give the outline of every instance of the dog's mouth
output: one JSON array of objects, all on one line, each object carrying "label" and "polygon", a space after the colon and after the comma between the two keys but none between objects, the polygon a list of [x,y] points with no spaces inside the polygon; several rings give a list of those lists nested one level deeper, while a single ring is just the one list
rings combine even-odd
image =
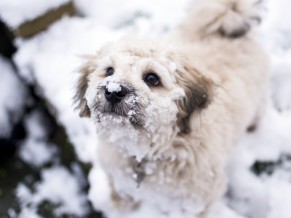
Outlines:
[{"label": "dog's mouth", "polygon": [[134,110],[135,109],[128,110],[128,108],[125,108],[121,106],[116,105],[112,105],[108,107],[103,111],[104,116],[105,115],[108,115],[112,117],[128,119],[133,126],[136,127],[141,127],[145,124],[142,123],[144,123],[141,118],[142,117],[141,114]]},{"label": "dog's mouth", "polygon": [[128,109],[124,104],[120,103],[115,104],[111,104],[106,102],[102,111],[103,114],[108,114],[114,116],[118,116],[127,117]]}]

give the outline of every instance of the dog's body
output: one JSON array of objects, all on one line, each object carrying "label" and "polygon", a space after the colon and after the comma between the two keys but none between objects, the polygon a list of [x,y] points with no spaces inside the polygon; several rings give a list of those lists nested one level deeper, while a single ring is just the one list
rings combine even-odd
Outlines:
[{"label": "dog's body", "polygon": [[118,42],[105,47],[95,56],[88,57],[88,61],[83,67],[76,97],[82,115],[89,116],[96,124],[100,141],[98,149],[99,161],[111,181],[112,193],[112,210],[116,209],[125,213],[135,209],[141,204],[145,203],[156,206],[163,213],[179,212],[184,217],[202,216],[216,199],[224,192],[225,181],[224,170],[231,147],[238,140],[248,127],[256,123],[263,109],[266,98],[267,72],[267,59],[263,51],[249,35],[251,23],[254,19],[254,5],[247,1],[239,0],[209,0],[198,2],[178,31],[170,37],[167,43],[135,40]]}]

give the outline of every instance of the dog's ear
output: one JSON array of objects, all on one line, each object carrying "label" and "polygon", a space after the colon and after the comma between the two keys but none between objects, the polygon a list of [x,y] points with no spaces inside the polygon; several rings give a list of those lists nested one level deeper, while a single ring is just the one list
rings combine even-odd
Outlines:
[{"label": "dog's ear", "polygon": [[96,65],[94,62],[94,61],[96,57],[94,56],[85,56],[83,57],[87,60],[86,61],[81,67],[79,70],[80,75],[81,74],[78,79],[75,96],[74,97],[74,101],[76,106],[75,109],[79,110],[79,115],[82,117],[90,117],[90,112],[89,108],[87,104],[87,100],[85,98],[85,94],[88,87],[88,76],[96,69]]},{"label": "dog's ear", "polygon": [[183,98],[178,100],[177,105],[179,110],[177,123],[180,129],[180,134],[187,134],[191,132],[190,121],[191,115],[196,112],[200,112],[204,109],[210,104],[212,100],[214,87],[214,83],[209,79],[202,75],[194,66],[184,65],[180,70],[178,69],[176,73],[176,78],[177,82],[181,88],[183,88],[185,95]]}]

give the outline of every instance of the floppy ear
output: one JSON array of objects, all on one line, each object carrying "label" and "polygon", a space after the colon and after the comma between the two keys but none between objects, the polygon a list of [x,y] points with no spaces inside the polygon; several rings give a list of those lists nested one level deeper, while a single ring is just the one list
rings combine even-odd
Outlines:
[{"label": "floppy ear", "polygon": [[76,89],[76,93],[74,97],[74,100],[76,107],[74,108],[79,110],[79,115],[82,117],[90,117],[90,112],[89,108],[87,104],[87,100],[85,98],[85,94],[88,87],[88,76],[96,69],[96,65],[93,60],[95,59],[95,56],[88,56],[84,57],[87,61],[81,67],[79,71],[81,74],[78,80]]},{"label": "floppy ear", "polygon": [[194,112],[199,112],[204,109],[209,105],[212,100],[214,87],[214,83],[209,79],[204,76],[196,69],[192,66],[184,65],[182,70],[177,70],[176,74],[176,78],[177,82],[184,91],[186,95],[182,99],[178,100],[177,105],[179,110],[177,123],[180,128],[180,134],[187,134],[191,132],[190,124],[190,120],[191,116]]}]

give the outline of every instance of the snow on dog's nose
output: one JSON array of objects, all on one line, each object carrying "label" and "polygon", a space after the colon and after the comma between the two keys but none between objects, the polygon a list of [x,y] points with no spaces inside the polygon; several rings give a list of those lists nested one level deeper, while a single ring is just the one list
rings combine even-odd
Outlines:
[{"label": "snow on dog's nose", "polygon": [[117,83],[109,82],[105,88],[105,92],[104,93],[106,100],[112,104],[115,104],[119,102],[129,93],[129,89],[124,86],[121,85]]}]

